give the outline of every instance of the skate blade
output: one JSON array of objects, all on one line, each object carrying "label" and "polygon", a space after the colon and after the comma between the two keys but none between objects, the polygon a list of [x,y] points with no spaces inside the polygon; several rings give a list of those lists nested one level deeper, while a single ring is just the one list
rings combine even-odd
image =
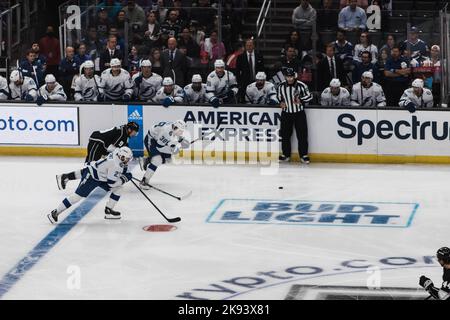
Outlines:
[{"label": "skate blade", "polygon": [[56,175],[56,179],[57,185],[59,190],[63,190],[62,188],[61,181],[60,177],[61,177],[60,175]]},{"label": "skate blade", "polygon": [[109,216],[105,215],[104,219],[109,220],[119,220],[121,219],[120,215],[119,217],[112,216]]},{"label": "skate blade", "polygon": [[51,214],[48,214],[47,217],[51,223],[52,225],[53,223],[53,225],[57,223],[53,218]]}]

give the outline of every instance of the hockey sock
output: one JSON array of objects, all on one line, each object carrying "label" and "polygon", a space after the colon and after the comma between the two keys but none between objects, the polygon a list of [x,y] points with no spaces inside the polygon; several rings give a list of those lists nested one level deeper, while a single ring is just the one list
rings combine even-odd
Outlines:
[{"label": "hockey sock", "polygon": [[76,194],[74,194],[64,199],[57,209],[57,214],[59,214],[78,202],[82,199],[82,197]]},{"label": "hockey sock", "polygon": [[106,205],[106,207],[110,209],[114,209],[115,205],[116,205],[120,198],[120,196],[114,193],[111,193],[110,197]]}]

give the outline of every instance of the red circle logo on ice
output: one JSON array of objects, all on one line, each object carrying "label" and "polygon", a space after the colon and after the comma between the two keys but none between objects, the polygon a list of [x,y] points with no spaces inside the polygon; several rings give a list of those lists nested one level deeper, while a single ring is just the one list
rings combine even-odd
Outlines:
[{"label": "red circle logo on ice", "polygon": [[152,225],[143,227],[144,232],[145,231],[152,232],[166,232],[173,231],[177,229],[177,227],[172,225]]}]

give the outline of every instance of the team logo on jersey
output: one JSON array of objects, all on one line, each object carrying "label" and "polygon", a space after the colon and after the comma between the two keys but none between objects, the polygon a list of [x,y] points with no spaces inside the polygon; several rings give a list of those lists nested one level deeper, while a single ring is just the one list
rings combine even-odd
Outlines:
[{"label": "team logo on jersey", "polygon": [[410,226],[419,205],[415,203],[353,202],[355,201],[345,202],[312,201],[304,200],[258,200],[236,199],[223,199],[205,221],[209,223],[274,224],[280,224],[318,226],[345,226],[405,228]]}]

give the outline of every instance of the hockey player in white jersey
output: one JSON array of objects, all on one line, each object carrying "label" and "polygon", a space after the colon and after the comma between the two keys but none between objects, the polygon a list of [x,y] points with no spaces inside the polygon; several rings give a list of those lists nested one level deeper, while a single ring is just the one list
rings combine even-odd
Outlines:
[{"label": "hockey player in white jersey", "polygon": [[349,91],[345,88],[341,87],[341,83],[339,79],[332,79],[328,88],[325,88],[321,94],[321,98],[320,102],[322,106],[350,106],[350,95]]},{"label": "hockey player in white jersey", "polygon": [[128,101],[131,99],[133,92],[133,86],[130,78],[130,74],[125,69],[121,68],[121,63],[119,59],[115,58],[110,61],[110,67],[103,72],[101,76],[101,88],[104,92],[105,100],[110,101]]},{"label": "hockey player in white jersey", "polygon": [[7,80],[2,76],[0,74],[0,100],[8,100],[10,97],[9,93]]},{"label": "hockey player in white jersey", "polygon": [[162,83],[163,87],[159,89],[154,98],[153,97],[153,102],[161,104],[166,108],[173,104],[178,103],[183,103],[184,99],[184,92],[182,88],[174,83],[171,77],[164,78]]},{"label": "hockey player in white jersey", "polygon": [[128,166],[128,162],[132,159],[133,155],[131,149],[127,147],[121,147],[120,149],[116,149],[105,158],[97,161],[90,162],[86,167],[82,169],[82,176],[81,181],[74,194],[64,199],[60,205],[49,214],[47,216],[52,224],[56,223],[60,214],[78,202],[83,198],[86,198],[92,191],[98,187],[106,191],[111,193],[105,208],[105,219],[121,219],[121,213],[113,210],[120,198],[122,187],[127,182],[132,179],[132,175],[129,171]]},{"label": "hockey player in white jersey", "polygon": [[80,65],[80,76],[75,81],[75,96],[74,94],[75,101],[103,101],[103,94],[101,89],[101,78],[94,74],[94,63],[89,60]]},{"label": "hockey player in white jersey", "polygon": [[144,190],[148,190],[150,188],[148,185],[152,176],[153,176],[160,165],[167,163],[171,160],[172,155],[175,155],[179,153],[181,149],[189,149],[190,143],[183,135],[186,128],[186,123],[182,120],[178,120],[174,122],[162,122],[152,127],[148,132],[144,140],[145,146],[149,154],[149,158],[140,158],[141,169],[146,171],[140,185]]},{"label": "hockey player in white jersey", "polygon": [[222,104],[233,103],[237,103],[236,99],[238,92],[238,87],[235,75],[231,72],[225,69],[225,64],[223,60],[216,60],[214,64],[215,70],[210,73],[207,78],[206,89],[206,97],[211,105],[216,108]]},{"label": "hockey player in white jersey", "polygon": [[38,105],[42,105],[44,103],[48,101],[66,101],[67,97],[62,86],[57,82],[55,77],[51,74],[48,74],[45,78],[45,84],[39,89],[38,94],[39,94],[36,101]]},{"label": "hockey player in white jersey", "polygon": [[278,105],[279,103],[277,97],[277,93],[274,85],[266,80],[267,76],[264,72],[258,72],[255,77],[255,82],[248,85],[246,89],[245,100],[247,104]]},{"label": "hockey player in white jersey", "polygon": [[151,102],[157,92],[161,88],[162,82],[162,77],[157,74],[152,72],[152,65],[150,60],[143,60],[140,65],[141,71],[133,76],[132,81],[133,86],[134,90],[134,96],[140,101]]},{"label": "hockey player in white jersey", "polygon": [[372,107],[382,107],[386,106],[386,100],[383,89],[379,84],[373,82],[373,75],[371,71],[367,71],[362,74],[361,81],[353,85],[351,99],[351,106]]},{"label": "hockey player in white jersey", "polygon": [[[11,72],[10,78],[9,91],[7,86],[6,90],[11,100],[24,100],[29,102],[36,101],[37,97],[37,87],[35,82],[32,78],[28,77],[24,77],[20,71],[16,70]],[[2,98],[2,100],[5,94],[3,82],[2,82],[0,90]]]},{"label": "hockey player in white jersey", "polygon": [[424,88],[424,81],[421,79],[415,79],[412,83],[412,88],[406,89],[401,97],[399,102],[399,106],[407,109],[410,113],[414,113],[416,110],[416,108],[433,107],[434,104],[433,97],[431,90]]},{"label": "hockey player in white jersey", "polygon": [[202,78],[200,74],[194,74],[192,78],[192,83],[184,87],[185,98],[185,102],[189,104],[207,103],[206,96],[206,84],[202,83]]}]

